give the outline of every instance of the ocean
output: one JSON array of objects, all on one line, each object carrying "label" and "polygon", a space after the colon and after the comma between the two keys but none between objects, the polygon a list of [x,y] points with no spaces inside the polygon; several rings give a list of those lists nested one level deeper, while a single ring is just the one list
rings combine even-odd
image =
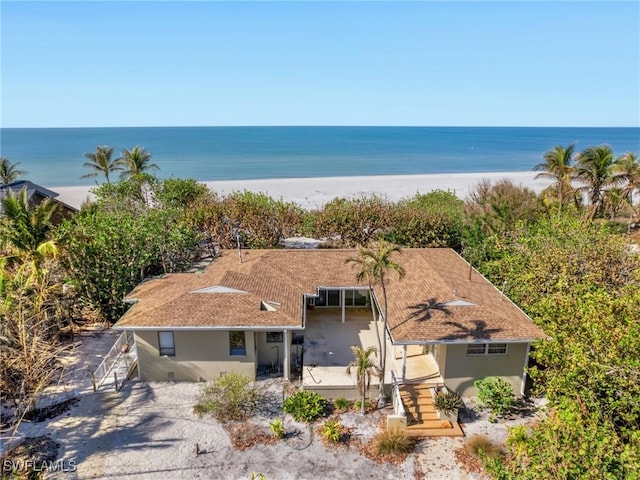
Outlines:
[{"label": "ocean", "polygon": [[544,152],[554,146],[575,143],[577,152],[589,146],[605,143],[612,147],[616,155],[629,151],[640,153],[640,128],[427,127],[129,127],[125,128],[0,128],[0,154],[13,162],[20,162],[19,168],[27,172],[23,177],[41,185],[50,187],[92,185],[95,179],[80,179],[88,170],[83,167],[84,153],[94,151],[97,145],[115,146],[114,154],[138,144],[152,153],[152,161],[160,167],[158,177],[194,178],[199,181],[306,177],[527,171],[540,161]]}]

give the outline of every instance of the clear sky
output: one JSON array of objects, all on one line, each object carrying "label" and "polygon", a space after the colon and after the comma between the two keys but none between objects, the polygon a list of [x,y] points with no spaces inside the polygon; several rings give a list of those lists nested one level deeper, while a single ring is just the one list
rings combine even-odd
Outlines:
[{"label": "clear sky", "polygon": [[118,1],[35,2],[1,1],[1,126],[9,127],[151,126],[216,125],[409,125],[446,126],[640,126],[640,1],[618,2],[380,2],[140,2]]}]

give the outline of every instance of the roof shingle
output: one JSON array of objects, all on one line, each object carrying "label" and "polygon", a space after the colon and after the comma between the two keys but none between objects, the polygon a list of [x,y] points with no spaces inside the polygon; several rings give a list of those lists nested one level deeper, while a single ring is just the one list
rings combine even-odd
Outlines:
[{"label": "roof shingle", "polygon": [[[316,294],[318,287],[367,287],[355,281],[357,270],[346,264],[347,259],[357,256],[357,250],[249,250],[243,252],[243,263],[231,252],[226,252],[212,263],[203,274],[173,274],[141,283],[127,298],[138,300],[116,324],[116,328],[128,329],[145,328],[201,328],[302,327],[302,313],[304,306],[304,294]],[[388,325],[394,342],[436,342],[521,341],[544,338],[544,334],[524,313],[451,249],[405,249],[393,259],[403,266],[406,274],[402,280],[392,273],[387,278]],[[248,293],[192,293],[216,285]],[[261,302],[276,302],[281,306],[276,312],[260,309]],[[374,291],[379,304],[383,304],[381,287],[375,285]]]}]

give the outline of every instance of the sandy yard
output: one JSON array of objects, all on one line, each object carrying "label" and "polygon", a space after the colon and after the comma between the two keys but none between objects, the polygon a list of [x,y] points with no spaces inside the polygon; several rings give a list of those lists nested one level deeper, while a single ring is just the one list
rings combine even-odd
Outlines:
[{"label": "sandy yard", "polygon": [[[414,453],[400,465],[378,464],[360,454],[356,446],[334,448],[325,446],[322,440],[305,425],[294,422],[289,416],[284,422],[290,438],[267,445],[260,444],[243,451],[236,450],[231,443],[230,436],[220,423],[211,417],[199,417],[192,412],[201,385],[193,383],[163,383],[127,382],[120,392],[94,393],[87,378],[88,372],[101,357],[97,350],[103,349],[105,355],[115,337],[108,331],[79,337],[82,342],[75,356],[76,363],[69,370],[68,383],[77,382],[80,401],[68,411],[57,417],[38,423],[24,422],[19,432],[26,436],[47,435],[59,444],[58,459],[67,465],[76,463],[78,471],[49,473],[46,478],[65,479],[105,478],[110,479],[250,479],[253,471],[261,473],[268,479],[331,479],[336,478],[375,479],[406,479],[419,478],[456,480],[482,477],[466,472],[456,461],[454,451],[462,446],[465,439],[459,438],[426,439],[419,442]],[[282,380],[272,379],[260,383],[266,398],[257,414],[245,428],[268,430],[269,420],[281,416]],[[506,438],[508,425],[530,420],[525,418],[494,424],[488,422],[486,414],[473,413],[463,419],[467,437],[480,432],[499,442]],[[380,411],[362,417],[359,413],[342,414],[343,425],[353,428],[353,438],[365,441],[373,436],[384,413]]]}]

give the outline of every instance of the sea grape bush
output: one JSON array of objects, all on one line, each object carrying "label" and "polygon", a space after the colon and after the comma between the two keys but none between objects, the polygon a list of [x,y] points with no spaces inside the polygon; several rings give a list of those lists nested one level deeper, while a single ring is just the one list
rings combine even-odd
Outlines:
[{"label": "sea grape bush", "polygon": [[255,409],[257,404],[260,399],[260,395],[249,377],[235,373],[227,373],[216,380],[202,387],[198,403],[193,407],[196,414],[212,414],[221,421],[234,420],[240,420],[250,415]]},{"label": "sea grape bush", "polygon": [[478,392],[478,398],[481,405],[490,409],[495,415],[502,415],[509,412],[515,406],[515,400],[511,384],[505,380],[497,377],[488,377],[481,380],[477,380],[473,383]]}]

